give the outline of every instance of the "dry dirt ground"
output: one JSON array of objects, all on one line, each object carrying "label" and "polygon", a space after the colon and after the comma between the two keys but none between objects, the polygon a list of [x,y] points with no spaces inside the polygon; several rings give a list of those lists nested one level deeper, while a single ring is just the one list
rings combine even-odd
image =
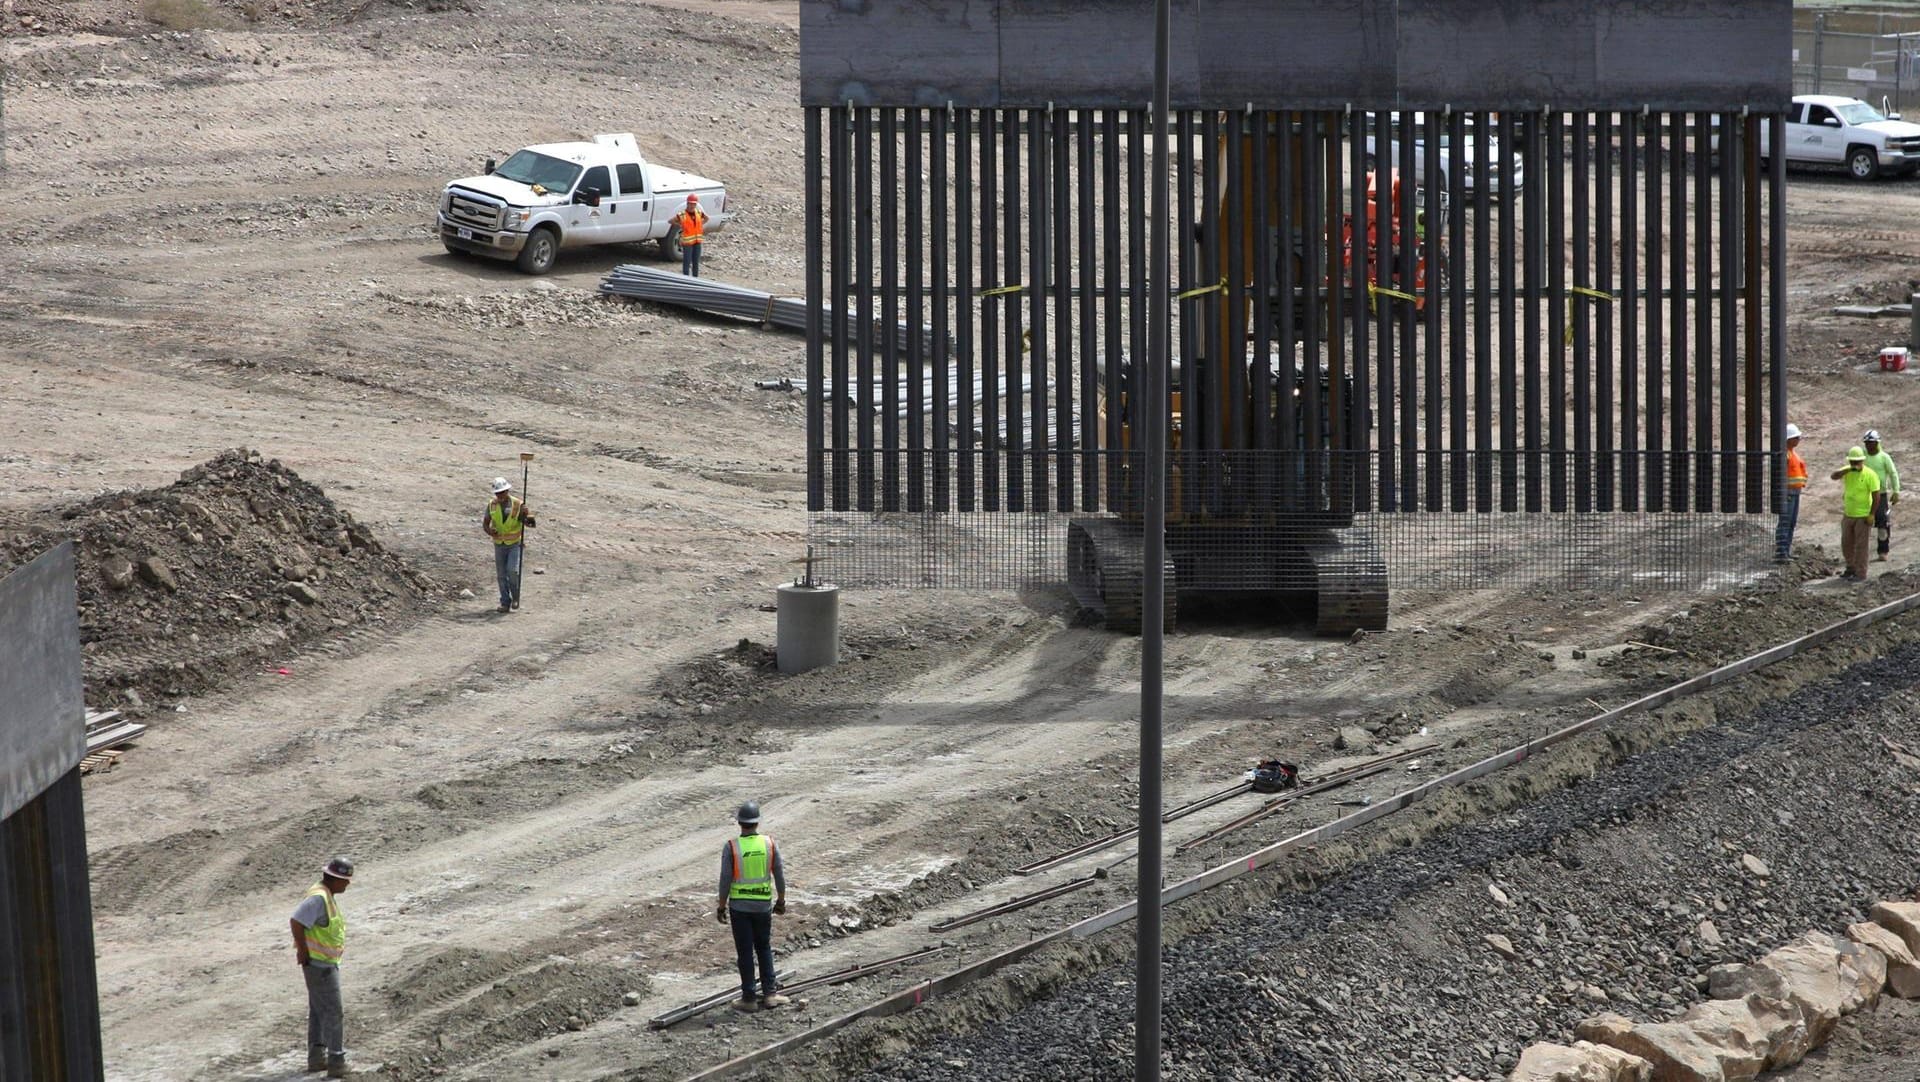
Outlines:
[{"label": "dry dirt ground", "polygon": [[[794,911],[781,929],[790,971],[818,972],[924,944],[906,913],[958,911],[1029,888],[1005,870],[1129,816],[1137,643],[1077,625],[1060,596],[849,595],[847,665],[789,680],[767,673],[771,594],[805,544],[800,403],[750,383],[801,369],[795,338],[598,300],[594,285],[632,252],[572,253],[544,280],[445,255],[427,229],[439,184],[516,145],[602,130],[635,130],[650,154],[726,181],[740,214],[706,257],[708,274],[788,293],[801,285],[801,173],[794,6],[770,1],[129,4],[8,2],[0,10],[6,71],[0,332],[0,509],[39,514],[117,490],[159,487],[230,447],[252,447],[317,485],[439,591],[425,611],[299,646],[210,690],[145,704],[152,730],[119,770],[88,782],[105,1040],[113,1079],[299,1078],[302,1001],[285,919],[326,855],[354,856],[348,1036],[360,1069],[389,1077],[670,1078],[865,1000],[882,982],[839,989],[790,1017],[650,1032],[646,1016],[727,985],[731,951],[709,913],[712,867],[737,799],[758,796],[791,857]],[[1336,725],[1369,725],[1379,747],[1433,746],[1429,769],[1455,764],[1710,660],[1621,650],[1691,599],[1542,593],[1403,597],[1393,633],[1346,645],[1262,627],[1202,626],[1168,643],[1169,796],[1180,800],[1223,786],[1250,760],[1278,752],[1324,767]],[[1920,394],[1909,379],[1864,373],[1889,330],[1825,317],[1834,302],[1897,300],[1920,265],[1920,181],[1857,187],[1827,176],[1794,178],[1793,402],[1817,471],[1872,423],[1898,456],[1920,429]],[[487,477],[512,471],[519,451],[535,450],[527,608],[508,618],[492,613],[488,547],[476,528]],[[1728,657],[1857,603],[1831,583],[1764,587],[1719,649]],[[1802,541],[1838,551],[1830,492],[1804,511]],[[1022,925],[965,936],[921,977],[1026,931]],[[1034,917],[1035,927],[1120,897],[1115,885]]]}]

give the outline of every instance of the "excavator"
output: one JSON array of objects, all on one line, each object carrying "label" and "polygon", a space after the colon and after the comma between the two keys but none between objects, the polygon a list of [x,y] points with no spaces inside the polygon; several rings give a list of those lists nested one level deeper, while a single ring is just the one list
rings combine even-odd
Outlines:
[{"label": "excavator", "polygon": [[[1223,177],[1198,231],[1223,222],[1238,240],[1211,245],[1222,284],[1238,259],[1237,282],[1254,283],[1256,251],[1272,251],[1275,264],[1262,279],[1294,283],[1286,295],[1217,290],[1203,307],[1217,334],[1184,334],[1171,373],[1164,607],[1165,628],[1172,631],[1181,602],[1224,601],[1244,612],[1246,606],[1310,608],[1317,633],[1333,637],[1387,628],[1388,580],[1386,557],[1369,529],[1355,527],[1355,494],[1366,486],[1369,425],[1349,374],[1333,375],[1326,356],[1330,293],[1351,297],[1355,262],[1351,215],[1333,225],[1316,220],[1309,207],[1336,206],[1343,178],[1337,127],[1304,125],[1297,119],[1267,132],[1264,169],[1254,167],[1256,135],[1244,135],[1240,154],[1218,158],[1241,163],[1237,176]],[[1127,455],[1114,516],[1070,519],[1067,549],[1069,586],[1079,604],[1117,632],[1138,633],[1141,627],[1144,529],[1138,456]],[[1366,280],[1426,302],[1426,271],[1423,258],[1405,275],[1395,259],[1402,225],[1396,197],[1386,239],[1366,207]],[[1254,357],[1251,324],[1258,304],[1267,303],[1272,320],[1293,320],[1297,357]],[[1255,245],[1255,222],[1294,223],[1292,237]],[[1129,401],[1117,403],[1123,450],[1137,450]],[[1324,176],[1307,174],[1306,140],[1321,142],[1314,160],[1329,164]],[[1300,225],[1323,230],[1312,269]],[[1375,254],[1384,238],[1389,241],[1384,280]],[[1291,153],[1281,157],[1276,144],[1290,126]],[[1283,182],[1272,163],[1291,161],[1290,182]],[[1310,205],[1308,182],[1324,185]],[[1279,261],[1291,260],[1290,274],[1279,274]],[[1264,216],[1256,215],[1256,198],[1266,201]],[[1303,289],[1311,273],[1320,288]],[[1209,340],[1219,353],[1204,356]]]}]

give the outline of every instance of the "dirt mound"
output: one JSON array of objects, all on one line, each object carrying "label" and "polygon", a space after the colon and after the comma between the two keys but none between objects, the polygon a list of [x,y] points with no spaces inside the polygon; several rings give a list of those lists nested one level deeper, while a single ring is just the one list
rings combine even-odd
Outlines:
[{"label": "dirt mound", "polygon": [[475,11],[473,0],[0,0],[0,36],[65,34],[83,32],[117,36],[163,31],[177,31],[308,28],[337,26],[388,13]]},{"label": "dirt mound", "polygon": [[238,672],[287,657],[303,646],[339,637],[355,628],[409,617],[426,609],[437,587],[383,548],[369,531],[331,501],[322,490],[256,452],[234,449],[184,473],[180,481],[164,489],[111,493],[80,505],[23,519],[0,533],[0,569],[11,570],[65,539],[76,539],[80,617],[89,705],[135,711],[217,686]]}]

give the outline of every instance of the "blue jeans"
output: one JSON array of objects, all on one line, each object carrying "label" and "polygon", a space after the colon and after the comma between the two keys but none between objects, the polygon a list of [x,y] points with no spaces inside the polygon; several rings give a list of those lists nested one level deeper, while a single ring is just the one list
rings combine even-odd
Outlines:
[{"label": "blue jeans", "polygon": [[1801,493],[1797,490],[1789,490],[1783,499],[1776,529],[1776,556],[1783,560],[1789,557],[1792,541],[1796,526]]},{"label": "blue jeans", "polygon": [[519,594],[522,545],[517,543],[509,545],[495,545],[496,573],[501,607],[509,607],[519,601]]},{"label": "blue jeans", "polygon": [[682,274],[694,277],[699,277],[700,257],[702,245],[698,243],[682,245]]}]

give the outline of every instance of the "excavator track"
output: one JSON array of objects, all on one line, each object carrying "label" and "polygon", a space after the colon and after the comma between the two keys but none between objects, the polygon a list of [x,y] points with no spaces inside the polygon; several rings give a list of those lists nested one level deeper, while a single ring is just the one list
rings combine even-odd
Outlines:
[{"label": "excavator track", "polygon": [[1358,631],[1384,631],[1388,624],[1389,594],[1386,560],[1370,530],[1346,530],[1338,540],[1307,546],[1306,553],[1314,569],[1317,599],[1316,632],[1324,636],[1349,636]]},{"label": "excavator track", "polygon": [[[1114,519],[1074,519],[1068,525],[1068,577],[1070,590],[1083,609],[1099,616],[1110,630],[1126,634],[1137,634],[1141,631],[1144,590],[1143,532],[1139,526]],[[1176,570],[1170,555],[1163,562],[1163,630],[1173,631],[1177,615]]]}]

